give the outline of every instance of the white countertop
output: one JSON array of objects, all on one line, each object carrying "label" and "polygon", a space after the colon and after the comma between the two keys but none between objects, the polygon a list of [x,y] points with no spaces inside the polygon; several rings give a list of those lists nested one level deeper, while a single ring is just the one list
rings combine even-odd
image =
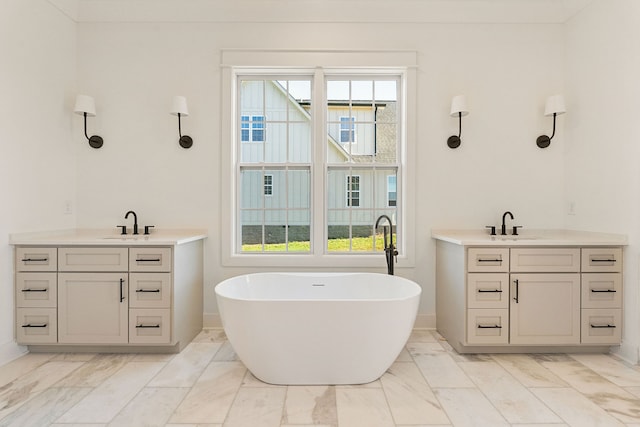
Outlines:
[{"label": "white countertop", "polygon": [[123,246],[166,245],[173,246],[207,238],[207,231],[202,229],[170,229],[154,228],[149,235],[131,235],[120,235],[117,230],[109,229],[78,229],[10,234],[9,245],[39,245],[62,246],[82,245],[91,246]]},{"label": "white countertop", "polygon": [[499,235],[500,231],[498,226],[497,236],[490,236],[488,229],[479,230],[471,229],[436,229],[432,230],[432,238],[464,246],[622,246],[627,245],[627,235],[570,230],[521,230],[518,236],[509,235],[505,236]]}]

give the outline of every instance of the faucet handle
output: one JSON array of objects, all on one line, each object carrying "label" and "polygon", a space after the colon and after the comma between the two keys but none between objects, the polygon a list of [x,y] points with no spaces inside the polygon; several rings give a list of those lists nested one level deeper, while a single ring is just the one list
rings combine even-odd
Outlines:
[{"label": "faucet handle", "polygon": [[121,229],[121,235],[126,235],[127,233],[126,225],[119,225],[116,227],[120,227]]},{"label": "faucet handle", "polygon": [[523,227],[521,226],[513,226],[512,231],[512,235],[517,236],[518,234],[518,230],[516,229],[521,228]]},{"label": "faucet handle", "polygon": [[149,235],[150,233],[150,228],[154,228],[154,226],[152,225],[145,225],[144,228],[144,235]]},{"label": "faucet handle", "polygon": [[491,236],[495,236],[496,234],[496,226],[485,226],[485,228],[490,229],[490,234]]}]

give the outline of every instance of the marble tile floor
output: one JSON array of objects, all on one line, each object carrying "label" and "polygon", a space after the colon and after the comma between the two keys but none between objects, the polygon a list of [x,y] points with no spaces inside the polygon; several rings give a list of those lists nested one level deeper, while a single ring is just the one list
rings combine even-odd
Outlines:
[{"label": "marble tile floor", "polygon": [[262,383],[250,374],[235,354],[221,329],[205,330],[178,355],[108,354],[29,354],[0,367],[0,426],[52,426],[56,427],[119,426],[221,427],[302,426],[376,427],[397,426],[473,426],[488,427],[509,426],[534,427],[640,426],[640,366],[630,366],[610,355],[588,354],[459,355],[435,331],[415,330],[398,359],[380,379],[372,383],[358,386],[274,386]]}]

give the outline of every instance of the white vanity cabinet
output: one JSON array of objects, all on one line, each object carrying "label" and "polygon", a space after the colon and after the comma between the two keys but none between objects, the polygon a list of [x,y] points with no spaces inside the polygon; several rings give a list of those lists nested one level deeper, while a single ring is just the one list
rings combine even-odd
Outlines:
[{"label": "white vanity cabinet", "polygon": [[95,244],[46,246],[42,245],[15,244],[16,340],[18,344],[28,345],[31,351],[162,352],[178,352],[202,330],[203,306],[203,235],[181,235],[174,239],[158,239],[156,245],[152,239],[143,238],[144,244],[127,245],[125,238],[122,245],[104,245],[104,238],[95,238]]},{"label": "white vanity cabinet", "polygon": [[540,352],[569,351],[580,348],[592,351],[606,351],[609,347],[620,343],[622,311],[622,247],[577,245],[498,245],[476,246],[460,244],[445,237],[436,240],[436,328],[458,352]]}]

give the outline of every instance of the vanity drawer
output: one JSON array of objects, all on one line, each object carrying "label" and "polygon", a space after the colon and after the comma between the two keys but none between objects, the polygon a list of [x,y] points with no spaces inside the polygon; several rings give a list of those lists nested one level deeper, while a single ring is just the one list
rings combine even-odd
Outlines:
[{"label": "vanity drawer", "polygon": [[170,309],[131,309],[129,313],[129,342],[136,344],[168,344],[170,341],[171,325],[170,320],[171,320]]},{"label": "vanity drawer", "polygon": [[66,247],[58,249],[59,265],[59,271],[70,272],[124,272],[128,271],[128,248],[102,247]]},{"label": "vanity drawer", "polygon": [[509,272],[509,248],[469,248],[467,254],[467,270],[470,272]]},{"label": "vanity drawer", "polygon": [[569,272],[580,272],[580,248],[512,248],[510,261],[511,265],[510,272],[539,272],[546,273]]},{"label": "vanity drawer", "polygon": [[21,272],[16,274],[16,303],[17,307],[50,307],[55,308],[57,304],[57,272]]},{"label": "vanity drawer", "polygon": [[582,273],[582,299],[581,297],[582,308],[621,308],[622,304],[622,278],[621,273]]},{"label": "vanity drawer", "polygon": [[171,273],[130,273],[129,277],[130,281],[129,293],[129,306],[132,308],[169,308],[171,305]]},{"label": "vanity drawer", "polygon": [[135,248],[130,248],[129,261],[129,270],[133,272],[170,272],[172,264],[172,249],[167,247],[160,248],[156,247],[137,247]]},{"label": "vanity drawer", "polygon": [[582,248],[582,272],[622,272],[622,248]]},{"label": "vanity drawer", "polygon": [[16,340],[18,344],[32,344],[57,343],[57,312],[56,308],[17,308],[16,313]]},{"label": "vanity drawer", "polygon": [[509,318],[508,309],[469,309],[467,312],[467,344],[508,344],[509,332],[508,320]]},{"label": "vanity drawer", "polygon": [[509,308],[509,277],[508,273],[469,273],[467,276],[467,308]]},{"label": "vanity drawer", "polygon": [[57,248],[53,247],[16,247],[15,253],[16,271],[57,271]]},{"label": "vanity drawer", "polygon": [[620,309],[582,309],[582,316],[581,342],[587,344],[619,344],[621,341],[621,328],[622,322]]}]

